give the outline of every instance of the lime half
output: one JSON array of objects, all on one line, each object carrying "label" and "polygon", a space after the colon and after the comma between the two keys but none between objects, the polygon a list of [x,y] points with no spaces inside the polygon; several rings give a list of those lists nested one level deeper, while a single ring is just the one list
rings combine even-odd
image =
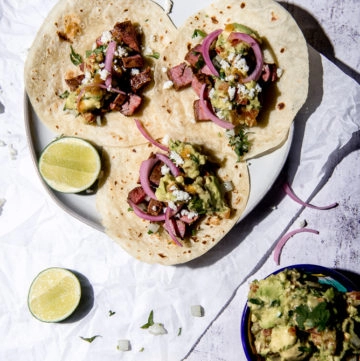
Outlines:
[{"label": "lime half", "polygon": [[48,322],[59,322],[69,317],[75,310],[79,304],[81,296],[81,286],[79,281],[75,274],[68,270],[63,268],[54,268],[56,267],[46,269],[39,273],[33,281],[30,287],[28,295],[28,306],[30,311],[34,317],[41,321]]},{"label": "lime half", "polygon": [[61,137],[50,143],[42,152],[39,161],[39,170],[41,175],[47,184],[56,191],[67,193],[78,193],[84,191],[94,184],[98,177],[101,169],[101,161],[99,153],[93,145],[84,139],[73,137]]}]

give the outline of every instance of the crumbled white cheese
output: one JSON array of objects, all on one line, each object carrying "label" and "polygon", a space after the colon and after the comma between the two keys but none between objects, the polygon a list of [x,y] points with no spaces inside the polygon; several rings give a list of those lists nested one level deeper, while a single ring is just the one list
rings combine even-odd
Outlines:
[{"label": "crumbled white cheese", "polygon": [[105,62],[104,64],[103,62],[99,64],[99,68],[101,69],[105,67]]},{"label": "crumbled white cheese", "polygon": [[283,72],[284,71],[280,68],[277,68],[276,73],[277,77],[280,78],[282,76]]},{"label": "crumbled white cheese", "polygon": [[149,47],[145,47],[143,51],[144,55],[152,55],[154,53],[153,50]]},{"label": "crumbled white cheese", "polygon": [[261,86],[257,83],[256,82],[255,91],[258,93],[260,93],[262,90]]},{"label": "crumbled white cheese", "polygon": [[164,74],[165,73],[168,71],[168,68],[166,67],[162,67],[161,70]]},{"label": "crumbled white cheese", "polygon": [[182,211],[181,209],[180,215],[183,216],[184,216],[190,219],[196,218],[198,215],[198,213],[194,211],[191,211],[184,209]]},{"label": "crumbled white cheese", "polygon": [[131,75],[136,75],[140,73],[140,70],[137,68],[132,68],[131,71]]},{"label": "crumbled white cheese", "polygon": [[173,82],[170,80],[166,81],[165,81],[163,85],[163,89],[169,89],[173,87]]},{"label": "crumbled white cheese", "polygon": [[229,68],[230,66],[230,65],[226,60],[222,59],[220,62],[220,64],[221,68],[225,70]]},{"label": "crumbled white cheese", "polygon": [[248,72],[249,68],[246,62],[245,58],[241,57],[241,56],[239,53],[234,60],[233,66],[238,69],[244,72]]},{"label": "crumbled white cheese", "polygon": [[171,209],[176,211],[177,209],[177,207],[175,203],[171,201],[168,202],[168,207]]},{"label": "crumbled white cheese", "polygon": [[105,69],[103,69],[99,71],[100,78],[103,80],[107,80],[106,79],[109,74],[109,72]]},{"label": "crumbled white cheese", "polygon": [[121,46],[118,46],[115,52],[115,55],[120,57],[124,57],[128,55],[128,53],[127,49]]},{"label": "crumbled white cheese", "polygon": [[104,44],[105,44],[111,41],[112,37],[111,32],[109,31],[104,31],[101,36],[100,41]]},{"label": "crumbled white cheese", "polygon": [[304,218],[304,220],[300,220],[299,223],[299,227],[302,228],[306,227],[307,226],[307,222]]},{"label": "crumbled white cheese", "polygon": [[164,164],[161,168],[161,174],[164,175],[169,174],[170,172],[170,168],[166,165]]},{"label": "crumbled white cheese", "polygon": [[190,194],[184,191],[177,189],[172,192],[176,199],[176,201],[187,201],[191,199],[191,198]]},{"label": "crumbled white cheese", "polygon": [[87,84],[91,82],[91,72],[89,71],[85,71],[83,81],[82,79],[82,84]]},{"label": "crumbled white cheese", "polygon": [[168,134],[165,134],[165,135],[162,140],[162,143],[166,145],[170,144],[169,143],[169,140],[170,138]]},{"label": "crumbled white cheese", "polygon": [[233,100],[236,92],[236,88],[231,86],[229,86],[228,91],[230,101]]},{"label": "crumbled white cheese", "polygon": [[170,154],[170,159],[177,165],[175,166],[179,166],[183,164],[184,164],[184,160],[182,158],[177,152],[173,151],[171,151]]}]

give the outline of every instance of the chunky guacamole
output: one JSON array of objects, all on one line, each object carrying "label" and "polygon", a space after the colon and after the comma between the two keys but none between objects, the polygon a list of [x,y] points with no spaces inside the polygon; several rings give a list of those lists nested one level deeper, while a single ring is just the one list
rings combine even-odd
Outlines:
[{"label": "chunky guacamole", "polygon": [[360,353],[360,291],[341,292],[331,284],[322,281],[326,279],[292,269],[283,271],[260,281],[256,280],[251,283],[248,298],[248,305],[251,311],[251,333],[253,338],[252,342],[257,354],[261,356],[262,360],[276,361],[295,360],[327,361],[358,360]]}]

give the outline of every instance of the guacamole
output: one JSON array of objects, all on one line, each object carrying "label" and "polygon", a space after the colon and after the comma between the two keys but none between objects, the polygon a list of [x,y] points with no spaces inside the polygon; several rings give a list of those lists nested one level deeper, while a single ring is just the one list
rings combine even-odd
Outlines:
[{"label": "guacamole", "polygon": [[326,361],[357,360],[360,354],[360,292],[341,292],[336,288],[314,275],[299,272],[293,268],[270,276],[262,281],[255,280],[251,283],[248,298],[248,305],[251,311],[251,333],[253,338],[252,342],[257,354],[264,360],[275,361],[299,360]]}]

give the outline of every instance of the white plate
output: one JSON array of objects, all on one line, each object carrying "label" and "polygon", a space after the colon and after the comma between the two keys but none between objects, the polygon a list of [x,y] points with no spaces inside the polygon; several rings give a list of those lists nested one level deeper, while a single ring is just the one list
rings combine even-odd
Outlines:
[{"label": "white plate", "polygon": [[[99,230],[104,231],[95,203],[95,194],[70,194],[62,193],[52,190],[42,179],[38,170],[38,160],[42,149],[59,135],[52,132],[40,121],[34,111],[26,94],[25,95],[24,103],[25,115],[25,125],[30,148],[35,166],[43,184],[54,201],[68,213],[85,223]],[[282,146],[268,154],[262,156],[249,161],[250,189],[250,193],[248,203],[244,212],[239,221],[252,211],[266,194],[277,178],[287,158],[293,138],[293,127],[291,127],[289,135],[286,141]]]},{"label": "white plate", "polygon": [[[251,189],[247,206],[240,220],[244,218],[260,201],[268,191],[278,176],[286,160],[291,145],[293,134],[293,126],[285,143],[280,147],[274,151],[264,156],[251,160],[249,168]],[[57,204],[70,214],[82,221],[99,230],[103,230],[99,216],[96,210],[95,199],[95,195],[66,194],[57,192],[49,188],[42,179],[44,186]],[[25,119],[26,129],[30,147],[35,165],[37,170],[38,158],[43,148],[58,136],[46,128],[39,120],[34,112],[26,93],[25,96]],[[170,16],[174,24],[178,27],[185,21],[188,16],[210,4],[212,0],[199,0],[195,2],[192,0],[173,0],[172,10]],[[165,8],[170,0],[158,0],[157,3]]]}]

